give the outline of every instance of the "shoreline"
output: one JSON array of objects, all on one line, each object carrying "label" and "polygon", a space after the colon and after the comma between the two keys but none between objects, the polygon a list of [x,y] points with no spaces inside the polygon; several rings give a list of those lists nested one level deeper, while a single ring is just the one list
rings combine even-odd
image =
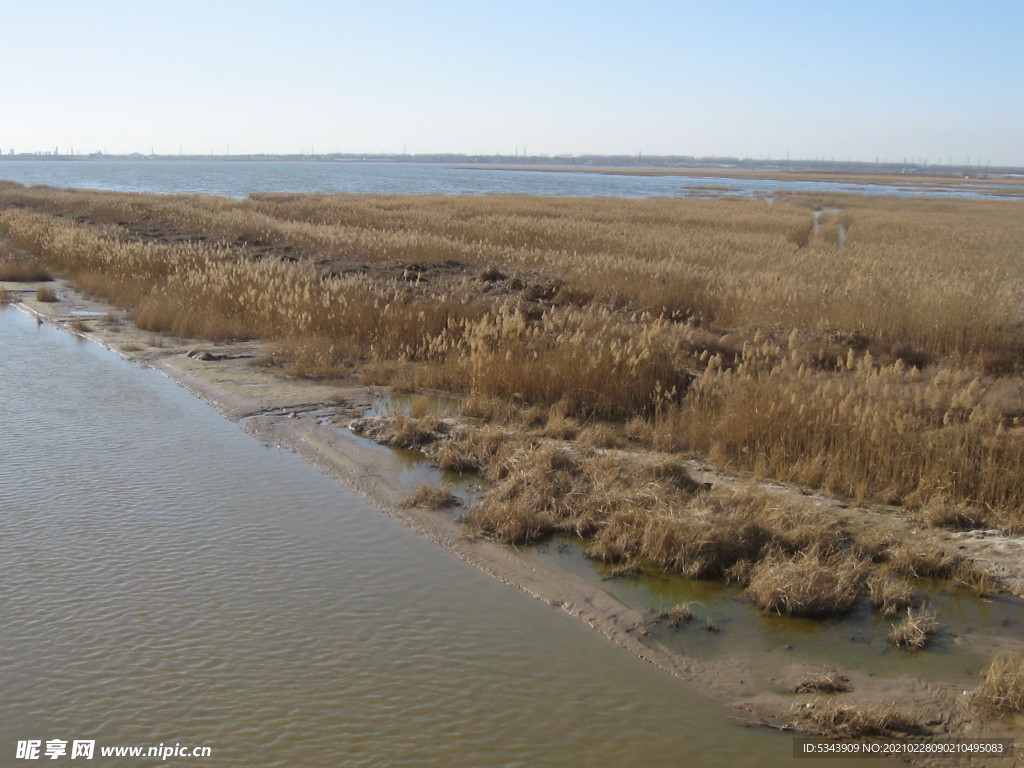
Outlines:
[{"label": "shoreline", "polygon": [[[821,668],[798,661],[767,679],[748,658],[709,660],[685,656],[655,640],[649,633],[650,616],[535,555],[474,536],[447,513],[403,508],[400,501],[409,491],[400,481],[401,462],[390,450],[375,446],[352,434],[345,425],[373,404],[373,392],[365,387],[344,387],[287,378],[249,362],[265,354],[268,346],[259,342],[184,344],[137,329],[116,309],[80,296],[62,283],[57,283],[60,302],[43,304],[34,300],[35,284],[5,284],[20,309],[47,323],[95,342],[125,358],[159,371],[257,439],[290,450],[348,488],[363,496],[371,505],[491,576],[579,619],[622,648],[690,685],[696,685],[734,710],[741,724],[796,731],[789,713],[799,699],[784,684]],[[907,676],[882,680],[856,670],[840,670],[854,683],[856,703],[880,703],[899,699],[925,722],[945,724],[936,736],[1004,736],[1013,731],[986,721],[970,708],[959,687]]]}]

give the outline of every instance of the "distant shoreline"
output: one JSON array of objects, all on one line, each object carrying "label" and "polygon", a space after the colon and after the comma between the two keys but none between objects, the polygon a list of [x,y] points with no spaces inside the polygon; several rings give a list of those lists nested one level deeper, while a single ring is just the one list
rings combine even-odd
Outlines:
[{"label": "distant shoreline", "polygon": [[411,164],[452,164],[475,169],[559,172],[624,173],[631,175],[717,175],[735,178],[764,178],[766,174],[779,174],[784,178],[806,175],[823,180],[836,180],[848,176],[863,180],[865,176],[916,178],[1005,181],[1024,183],[1024,167],[957,164],[928,164],[844,161],[751,159],[747,158],[670,156],[513,156],[490,154],[469,155],[461,154],[371,154],[347,153],[201,155],[195,154],[47,154],[22,153],[0,155],[0,162],[128,161],[137,162],[168,161],[183,162],[317,162]]}]

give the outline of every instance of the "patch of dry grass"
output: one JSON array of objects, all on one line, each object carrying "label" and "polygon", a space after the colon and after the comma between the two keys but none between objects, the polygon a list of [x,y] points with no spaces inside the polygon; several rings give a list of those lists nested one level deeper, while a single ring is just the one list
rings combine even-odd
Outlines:
[{"label": "patch of dry grass", "polygon": [[21,282],[45,282],[54,279],[49,271],[35,259],[22,250],[13,247],[8,243],[0,241],[0,281]]},{"label": "patch of dry grass", "polygon": [[0,191],[0,233],[10,249],[72,279],[78,287],[131,310],[136,323],[155,332],[210,339],[264,338],[279,343],[279,358],[293,375],[359,377],[402,388],[432,387],[473,394],[491,410],[542,413],[547,434],[563,438],[582,430],[584,447],[610,447],[609,435],[586,430],[582,420],[594,416],[626,420],[625,438],[657,449],[694,451],[715,463],[861,499],[906,504],[934,525],[1023,527],[1024,487],[1015,467],[1024,462],[1024,319],[1018,293],[1024,274],[1018,251],[1024,228],[1018,201],[900,199],[790,195],[777,200],[590,200],[518,197],[260,195],[246,200],[73,191],[5,185]]},{"label": "patch of dry grass", "polygon": [[887,639],[896,647],[909,650],[920,650],[927,646],[934,638],[938,632],[939,628],[935,612],[926,606],[916,609],[908,607],[906,611],[906,617],[898,624],[893,624]]},{"label": "patch of dry grass", "polygon": [[798,694],[809,693],[843,693],[852,690],[849,679],[845,676],[833,670],[823,670],[819,674],[808,676],[793,687],[793,692]]},{"label": "patch of dry grass", "polygon": [[407,496],[402,500],[402,506],[408,508],[443,509],[458,505],[459,501],[452,493],[451,485],[436,486],[428,483],[421,483]]},{"label": "patch of dry grass", "polygon": [[49,303],[58,302],[58,297],[56,291],[52,288],[48,286],[38,286],[35,296],[37,301]]},{"label": "patch of dry grass", "polygon": [[866,562],[850,555],[841,553],[827,554],[815,546],[791,557],[773,556],[765,558],[754,567],[745,594],[761,610],[788,615],[816,617],[843,614],[852,610],[861,594],[868,568]]},{"label": "patch of dry grass", "polygon": [[898,710],[894,704],[865,706],[841,703],[834,700],[817,700],[811,707],[803,706],[798,711],[805,724],[812,730],[823,735],[842,738],[861,738],[867,736],[892,736],[916,733],[922,726],[918,720]]},{"label": "patch of dry grass", "polygon": [[894,576],[886,569],[880,569],[871,575],[867,581],[869,598],[872,607],[886,617],[892,617],[916,605],[922,600],[912,585],[903,578]]},{"label": "patch of dry grass", "polygon": [[667,622],[670,628],[677,629],[682,625],[688,623],[693,620],[692,603],[684,602],[676,605],[670,609],[659,613],[656,617],[657,620]]},{"label": "patch of dry grass", "polygon": [[994,657],[983,674],[982,681],[972,694],[973,703],[988,709],[1010,713],[1024,713],[1024,655],[999,654]]}]

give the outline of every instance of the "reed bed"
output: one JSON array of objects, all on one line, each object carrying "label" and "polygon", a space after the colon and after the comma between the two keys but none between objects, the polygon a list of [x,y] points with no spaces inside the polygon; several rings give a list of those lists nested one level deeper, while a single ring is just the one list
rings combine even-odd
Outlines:
[{"label": "reed bed", "polygon": [[505,403],[518,413],[561,407],[547,428],[552,436],[581,431],[595,450],[620,437],[587,429],[587,417],[630,420],[626,435],[650,447],[699,453],[715,463],[867,500],[904,504],[937,526],[1024,528],[1021,477],[1014,469],[1024,458],[1024,316],[1024,266],[1018,258],[1024,227],[1018,200],[943,200],[791,195],[770,200],[636,200],[505,197],[260,195],[244,200],[57,190],[0,184],[0,236],[8,247],[90,292],[128,309],[141,328],[183,337],[272,340],[293,375],[345,377],[407,389],[435,387]]},{"label": "reed bed", "polygon": [[[550,420],[538,419],[535,428],[466,424],[450,418],[396,416],[356,419],[351,428],[384,444],[420,449],[440,468],[479,473],[490,485],[480,502],[466,512],[464,519],[480,535],[514,546],[534,544],[557,534],[578,538],[587,556],[610,566],[608,577],[628,576],[650,568],[691,578],[724,580],[742,586],[747,599],[762,611],[794,616],[822,617],[849,613],[868,595],[874,608],[891,616],[919,602],[911,584],[920,579],[955,577],[965,565],[924,535],[908,542],[847,529],[824,509],[753,485],[739,489],[695,483],[682,459],[667,453],[593,447],[589,442],[548,436]],[[686,605],[661,617],[681,624]]]}]

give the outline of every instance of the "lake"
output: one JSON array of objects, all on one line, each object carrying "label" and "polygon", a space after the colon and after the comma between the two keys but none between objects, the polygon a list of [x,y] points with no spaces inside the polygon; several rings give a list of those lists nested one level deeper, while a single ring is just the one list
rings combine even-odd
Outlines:
[{"label": "lake", "polygon": [[493,167],[429,163],[412,163],[308,161],[169,159],[40,159],[0,158],[0,178],[28,185],[39,184],[63,188],[86,188],[133,192],[214,194],[240,198],[259,193],[347,193],[401,195],[418,194],[472,195],[481,194],[523,194],[556,196],[673,197],[695,197],[772,195],[781,192],[843,193],[980,197],[987,196],[979,188],[952,186],[899,186],[713,177],[636,176],[560,171],[501,170]]}]

